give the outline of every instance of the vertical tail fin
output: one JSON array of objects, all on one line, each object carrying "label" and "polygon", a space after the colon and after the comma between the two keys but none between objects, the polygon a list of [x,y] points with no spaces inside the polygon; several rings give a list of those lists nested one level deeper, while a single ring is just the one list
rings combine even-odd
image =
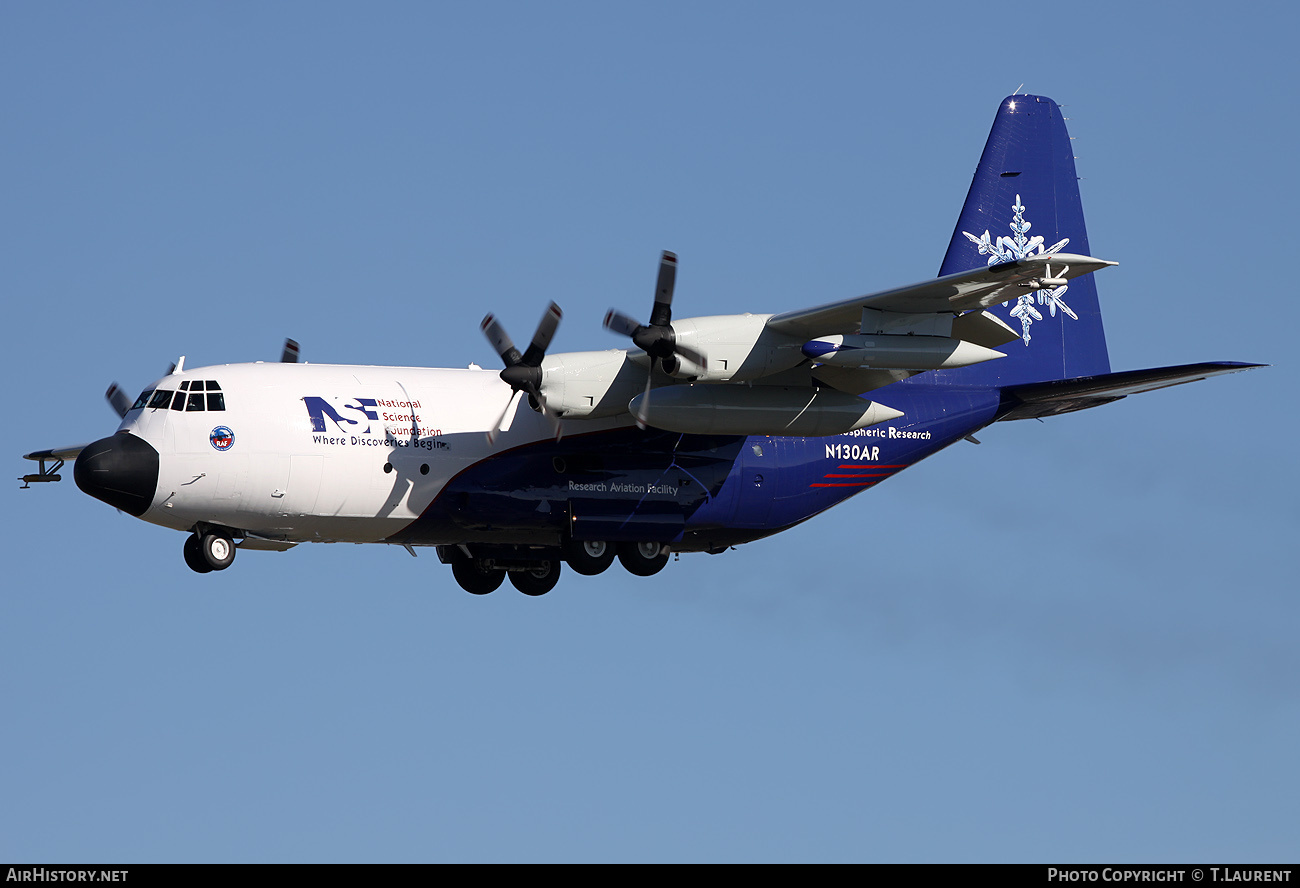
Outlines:
[{"label": "vertical tail fin", "polygon": [[[1002,100],[939,273],[943,275],[1055,251],[1090,255],[1071,143],[1058,105],[1048,97],[1017,95]],[[1028,290],[1018,299],[989,310],[1021,334],[1021,338],[1000,348],[1008,357],[963,369],[929,374],[926,381],[945,384],[1006,386],[1108,373],[1109,361],[1093,275],[1084,275],[1054,289]]]}]

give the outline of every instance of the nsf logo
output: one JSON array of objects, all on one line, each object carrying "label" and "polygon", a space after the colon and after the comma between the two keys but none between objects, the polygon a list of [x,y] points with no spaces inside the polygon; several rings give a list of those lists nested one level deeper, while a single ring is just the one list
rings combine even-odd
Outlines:
[{"label": "nsf logo", "polygon": [[213,447],[219,451],[224,451],[228,450],[233,446],[234,440],[234,436],[233,432],[229,427],[222,426],[213,429],[210,435],[210,441]]}]

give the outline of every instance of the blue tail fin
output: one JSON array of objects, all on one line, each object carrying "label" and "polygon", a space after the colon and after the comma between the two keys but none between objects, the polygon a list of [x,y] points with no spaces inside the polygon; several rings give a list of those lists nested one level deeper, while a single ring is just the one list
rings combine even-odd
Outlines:
[{"label": "blue tail fin", "polygon": [[[1058,105],[1047,97],[1016,95],[1002,100],[939,274],[944,275],[1059,249],[1064,252],[1090,255],[1070,138]],[[1093,274],[1072,279],[1066,287],[1025,292],[1020,298],[989,310],[1021,334],[1021,338],[999,348],[1008,357],[965,368],[927,374],[924,381],[941,384],[1007,386],[1109,373],[1109,361]]]}]

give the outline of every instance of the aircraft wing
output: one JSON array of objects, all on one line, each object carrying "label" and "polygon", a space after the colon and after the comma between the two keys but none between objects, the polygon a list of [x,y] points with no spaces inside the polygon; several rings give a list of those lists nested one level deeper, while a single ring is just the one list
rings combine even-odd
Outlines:
[{"label": "aircraft wing", "polygon": [[1035,418],[1071,412],[1096,406],[1136,394],[1268,365],[1236,362],[1205,362],[1194,364],[1122,372],[1015,386],[1007,389],[1006,394],[1013,398],[1011,410],[999,418],[1005,420]]},{"label": "aircraft wing", "polygon": [[71,446],[41,450],[30,453],[24,454],[23,458],[30,460],[51,462],[56,461],[63,461],[75,459],[89,444],[78,444]]},{"label": "aircraft wing", "polygon": [[1031,281],[1045,277],[1050,264],[1053,278],[1071,279],[1119,263],[1076,254],[1046,253],[1022,259],[951,274],[903,287],[877,292],[816,307],[777,314],[768,320],[768,328],[784,334],[809,338],[834,334],[858,332],[864,308],[911,314],[954,314],[1004,303],[1023,294]]}]

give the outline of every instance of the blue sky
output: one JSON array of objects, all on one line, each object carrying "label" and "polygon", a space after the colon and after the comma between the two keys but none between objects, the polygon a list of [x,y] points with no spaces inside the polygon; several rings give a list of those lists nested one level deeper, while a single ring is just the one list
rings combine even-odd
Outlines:
[{"label": "blue sky", "polygon": [[313,361],[448,366],[496,360],[476,325],[489,308],[522,340],[551,298],[566,311],[554,351],[617,346],[599,323],[611,304],[638,314],[649,300],[660,249],[679,253],[678,314],[788,310],[934,275],[999,100],[1019,87],[1057,99],[1071,121],[1093,253],[1122,263],[1097,278],[1115,370],[1219,359],[1275,365],[1047,421],[1001,424],[793,531],[719,556],[686,555],[655,578],[567,576],[548,597],[464,595],[432,554],[351,545],[244,554],[229,573],[198,578],[181,561],[182,536],[120,515],[66,483],[5,493],[0,638],[0,859],[33,861],[1270,861],[1294,859],[1300,811],[1296,473],[1293,260],[1297,71],[1290,42],[1300,18],[1289,4],[1028,6],[711,3],[679,4],[9,4],[0,11],[0,73],[6,86],[3,367],[13,392],[2,422],[15,477],[27,450],[99,438],[116,426],[101,394],[111,379],[138,391],[183,353],[189,366],[275,358],[286,335]]}]

